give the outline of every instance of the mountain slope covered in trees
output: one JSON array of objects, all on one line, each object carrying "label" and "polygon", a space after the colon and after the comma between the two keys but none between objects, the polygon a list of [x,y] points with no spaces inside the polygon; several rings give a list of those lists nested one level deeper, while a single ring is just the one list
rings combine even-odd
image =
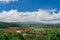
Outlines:
[{"label": "mountain slope covered in trees", "polygon": [[19,24],[12,23],[0,22],[0,28],[4,28],[11,27],[17,27],[18,25]]}]

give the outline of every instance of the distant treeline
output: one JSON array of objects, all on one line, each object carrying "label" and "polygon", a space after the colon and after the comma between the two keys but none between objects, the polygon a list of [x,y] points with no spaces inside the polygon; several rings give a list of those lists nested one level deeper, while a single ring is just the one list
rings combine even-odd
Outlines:
[{"label": "distant treeline", "polygon": [[0,28],[4,28],[13,27],[47,27],[45,28],[53,27],[60,28],[60,24],[23,24],[11,23],[0,22]]}]

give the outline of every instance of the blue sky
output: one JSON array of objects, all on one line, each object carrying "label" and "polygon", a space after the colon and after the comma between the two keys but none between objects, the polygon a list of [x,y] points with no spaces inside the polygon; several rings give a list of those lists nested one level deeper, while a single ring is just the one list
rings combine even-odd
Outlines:
[{"label": "blue sky", "polygon": [[8,11],[12,9],[17,9],[19,11],[24,11],[22,12],[27,11],[37,11],[37,10],[42,8],[45,9],[55,9],[60,10],[60,0],[18,0],[20,1],[15,2],[17,1],[13,2],[12,1],[8,3],[2,4],[1,2],[0,5],[0,11],[3,11],[4,10]]},{"label": "blue sky", "polygon": [[0,21],[9,22],[34,22],[47,23],[60,23],[60,0],[0,0]]}]

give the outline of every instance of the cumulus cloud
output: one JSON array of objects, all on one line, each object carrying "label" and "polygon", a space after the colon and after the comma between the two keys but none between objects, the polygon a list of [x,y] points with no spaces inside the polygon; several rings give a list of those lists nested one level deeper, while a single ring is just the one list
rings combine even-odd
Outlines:
[{"label": "cumulus cloud", "polygon": [[0,0],[0,3],[8,3],[12,1],[14,2],[19,0]]},{"label": "cumulus cloud", "polygon": [[[49,10],[39,9],[38,11],[32,12],[19,12],[16,10],[4,11],[1,13],[0,14],[0,21],[9,22],[35,22],[48,23],[60,23],[60,11],[57,13],[55,13],[56,10],[55,9]],[[51,15],[51,13],[52,13],[52,14]]]}]

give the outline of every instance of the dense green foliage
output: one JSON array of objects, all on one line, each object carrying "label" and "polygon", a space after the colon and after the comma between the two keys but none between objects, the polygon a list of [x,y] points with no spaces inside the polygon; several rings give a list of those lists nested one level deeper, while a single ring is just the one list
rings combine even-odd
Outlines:
[{"label": "dense green foliage", "polygon": [[[46,29],[43,30],[45,31],[40,30],[42,31],[38,33],[38,34],[33,32],[25,33],[8,33],[1,31],[0,32],[0,40],[60,40],[60,29],[54,28],[52,29],[47,30],[49,29],[44,30]],[[43,29],[43,28],[42,27],[42,29]],[[24,34],[25,34],[25,35],[24,36]]]},{"label": "dense green foliage", "polygon": [[13,27],[21,27],[25,28],[28,27],[32,29],[33,29],[33,30],[27,33],[18,33],[12,32],[14,33],[10,32],[9,33],[2,31],[0,31],[0,40],[60,40],[60,24],[22,24],[10,23],[0,22],[0,28],[4,28]]},{"label": "dense green foliage", "polygon": [[33,33],[30,33],[27,37],[26,35],[26,40],[60,40],[60,30],[58,29],[52,29],[48,30],[49,29],[42,31],[37,34]]},{"label": "dense green foliage", "polygon": [[20,33],[7,33],[0,31],[0,40],[25,40],[22,34]]}]

